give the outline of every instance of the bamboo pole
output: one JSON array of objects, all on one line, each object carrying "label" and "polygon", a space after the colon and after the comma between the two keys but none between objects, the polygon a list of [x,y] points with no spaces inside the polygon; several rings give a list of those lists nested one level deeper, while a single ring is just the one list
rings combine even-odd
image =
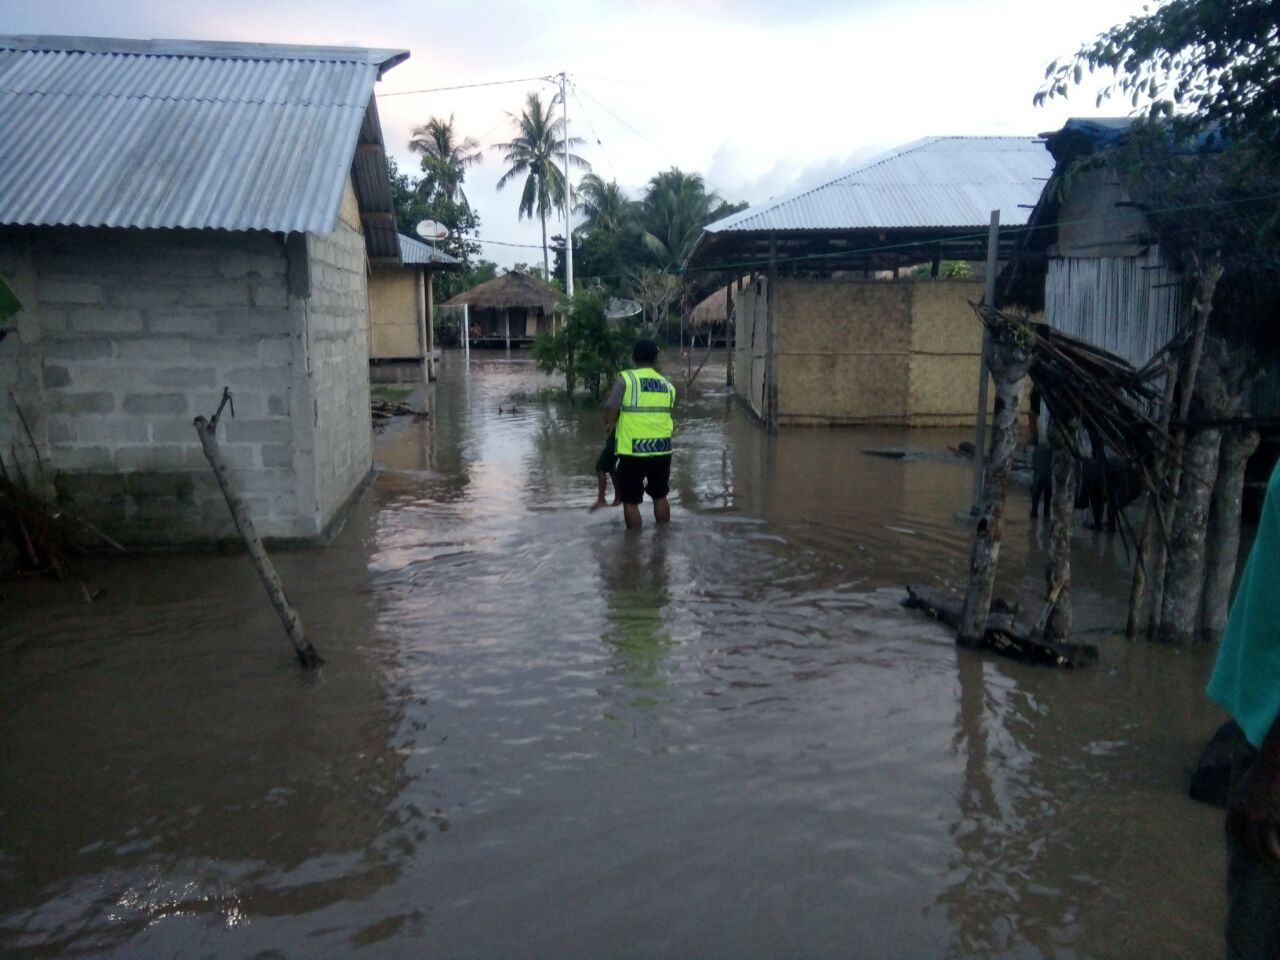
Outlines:
[{"label": "bamboo pole", "polygon": [[234,522],[254,566],[294,648],[301,665],[307,668],[317,667],[324,662],[308,638],[299,616],[288,600],[278,575],[258,535],[246,506],[238,491],[218,445],[216,434],[217,423],[223,407],[231,401],[230,391],[224,387],[223,399],[214,415],[208,419],[198,415],[193,422],[204,451],[226,500]]}]

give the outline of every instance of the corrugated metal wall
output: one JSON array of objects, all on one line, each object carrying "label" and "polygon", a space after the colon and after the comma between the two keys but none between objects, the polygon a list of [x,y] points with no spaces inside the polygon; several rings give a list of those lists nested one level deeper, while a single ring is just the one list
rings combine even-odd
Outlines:
[{"label": "corrugated metal wall", "polygon": [[1140,367],[1173,336],[1178,327],[1180,307],[1180,287],[1177,274],[1161,257],[1158,246],[1152,245],[1144,254],[1136,257],[1092,258],[1063,258],[1049,261],[1045,292],[1045,320],[1059,330],[1108,350]]}]

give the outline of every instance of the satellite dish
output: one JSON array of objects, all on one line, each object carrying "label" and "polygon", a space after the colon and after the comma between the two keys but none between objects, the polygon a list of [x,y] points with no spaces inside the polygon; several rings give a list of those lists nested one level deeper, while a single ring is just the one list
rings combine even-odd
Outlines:
[{"label": "satellite dish", "polygon": [[445,239],[449,232],[446,226],[434,220],[423,220],[416,225],[415,230],[419,237],[428,241],[436,241]]},{"label": "satellite dish", "polygon": [[607,319],[623,319],[638,315],[642,310],[642,305],[634,300],[619,298],[611,298],[606,305],[605,311]]}]

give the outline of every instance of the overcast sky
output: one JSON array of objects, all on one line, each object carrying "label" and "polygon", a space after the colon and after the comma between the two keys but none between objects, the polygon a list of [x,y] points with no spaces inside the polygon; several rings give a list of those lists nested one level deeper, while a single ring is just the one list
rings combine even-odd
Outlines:
[{"label": "overcast sky", "polygon": [[[1039,109],[1030,104],[1049,60],[1068,54],[1109,26],[1141,11],[1142,0],[794,0],[567,0],[521,3],[391,0],[219,0],[210,4],[174,0],[0,0],[0,31],[9,32],[334,44],[408,49],[412,58],[389,72],[378,87],[386,146],[405,168],[417,168],[407,146],[411,129],[434,115],[455,115],[457,129],[487,146],[508,138],[508,111],[518,111],[528,90],[553,88],[538,81],[430,94],[384,96],[397,91],[542,76],[566,70],[577,85],[569,104],[571,131],[589,142],[581,152],[606,179],[615,178],[635,197],[652,174],[673,165],[703,174],[710,186],[728,199],[753,203],[804,185],[822,183],[887,148],[932,134],[1033,134],[1059,127],[1067,117],[1126,114],[1125,101],[1097,108],[1086,89]],[[481,216],[483,240],[538,245],[539,224],[517,219],[518,186],[496,192],[501,159],[486,148],[486,160],[467,174],[466,193]],[[502,264],[540,261],[540,250],[490,244],[484,255]],[[558,220],[548,233],[564,231]]]}]

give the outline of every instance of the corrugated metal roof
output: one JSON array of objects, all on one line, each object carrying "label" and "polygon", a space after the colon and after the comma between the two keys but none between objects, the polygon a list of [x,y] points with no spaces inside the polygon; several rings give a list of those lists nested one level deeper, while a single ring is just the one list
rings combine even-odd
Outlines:
[{"label": "corrugated metal roof", "polygon": [[405,265],[431,265],[439,267],[462,266],[462,261],[448,254],[438,250],[423,242],[403,234],[398,234],[400,256]]},{"label": "corrugated metal roof", "polygon": [[704,228],[708,234],[772,231],[826,231],[872,229],[915,229],[983,227],[988,224],[991,210],[1000,209],[1002,225],[1023,225],[1053,168],[1053,161],[1042,140],[1035,137],[982,137],[952,136],[924,138],[893,150],[832,181],[776,198],[725,218]]},{"label": "corrugated metal roof", "polygon": [[404,51],[158,40],[136,41],[89,38],[0,36],[0,223],[7,224],[330,232],[333,228],[375,82],[381,72],[408,56]]}]

